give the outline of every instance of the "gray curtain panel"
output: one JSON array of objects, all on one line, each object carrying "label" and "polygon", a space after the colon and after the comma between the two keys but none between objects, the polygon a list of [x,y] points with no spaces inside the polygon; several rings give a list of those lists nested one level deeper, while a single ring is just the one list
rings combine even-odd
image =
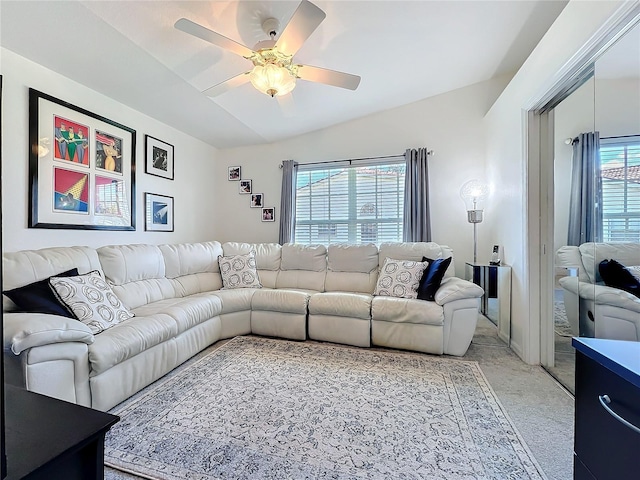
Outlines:
[{"label": "gray curtain panel", "polygon": [[431,236],[429,200],[428,152],[427,148],[421,148],[419,149],[407,149],[405,153],[406,164],[405,181],[404,208],[404,217],[403,240],[406,242],[426,242],[431,241]]},{"label": "gray curtain panel", "polygon": [[602,182],[600,174],[600,153],[599,132],[580,133],[573,142],[573,152],[568,237],[567,244],[577,246],[583,243],[600,241],[602,237],[602,211],[599,201],[602,189]]},{"label": "gray curtain panel", "polygon": [[298,163],[293,160],[287,160],[283,162],[282,173],[281,204],[280,209],[279,242],[281,245],[294,241],[296,190],[296,180]]}]

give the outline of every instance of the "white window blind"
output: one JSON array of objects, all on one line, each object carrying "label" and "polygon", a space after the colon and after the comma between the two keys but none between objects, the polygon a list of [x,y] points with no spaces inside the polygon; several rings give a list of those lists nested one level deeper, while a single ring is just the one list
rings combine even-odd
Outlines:
[{"label": "white window blind", "polygon": [[297,173],[295,227],[295,242],[304,244],[359,243],[379,243],[387,241],[402,241],[403,231],[403,218],[405,163],[404,159],[382,163],[347,165],[343,163],[312,165],[300,165]]},{"label": "white window blind", "polygon": [[602,190],[601,197],[603,220],[603,242],[640,242],[640,136],[601,139],[600,149]]}]

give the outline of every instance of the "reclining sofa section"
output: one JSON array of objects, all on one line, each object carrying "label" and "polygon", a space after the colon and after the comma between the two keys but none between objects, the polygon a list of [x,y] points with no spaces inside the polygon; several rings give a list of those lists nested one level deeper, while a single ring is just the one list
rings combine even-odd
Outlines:
[{"label": "reclining sofa section", "polygon": [[[364,347],[374,345],[436,354],[465,355],[475,330],[482,288],[453,276],[453,266],[449,268],[433,302],[424,300],[373,296],[379,270],[387,257],[402,260],[446,258],[453,254],[448,247],[432,243],[401,243],[323,246],[232,243],[213,242],[156,246],[142,244],[107,246],[96,249],[85,247],[60,247],[4,254],[3,291],[35,282],[74,268],[81,274],[96,270],[102,274],[121,301],[136,316],[94,335],[87,325],[75,319],[47,314],[16,312],[14,304],[3,295],[4,323],[4,349],[8,381],[40,393],[101,410],[108,410],[167,373],[200,351],[219,340],[239,335],[254,334],[297,340],[313,339]],[[261,288],[224,289],[217,259],[221,256],[246,254],[254,251]]]}]

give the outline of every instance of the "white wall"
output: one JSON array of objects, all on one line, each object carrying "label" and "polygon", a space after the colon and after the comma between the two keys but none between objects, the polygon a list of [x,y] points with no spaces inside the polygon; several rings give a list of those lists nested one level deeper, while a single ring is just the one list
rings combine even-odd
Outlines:
[{"label": "white wall", "polygon": [[[430,172],[432,231],[433,241],[453,247],[458,275],[463,275],[464,261],[472,258],[472,227],[467,222],[463,203],[459,196],[459,188],[468,179],[484,177],[485,169],[484,138],[482,118],[509,80],[503,77],[450,92],[397,108],[270,145],[221,150],[217,166],[215,190],[216,203],[223,207],[217,219],[221,241],[232,240],[255,242],[277,242],[280,204],[281,171],[279,167],[282,160],[293,159],[301,163],[400,154],[408,148],[426,147],[436,152],[429,160]],[[250,208],[248,195],[238,195],[237,182],[226,181],[227,167],[241,165],[243,178],[253,179],[253,191],[265,194],[265,206],[276,206],[276,223],[261,223],[259,209]],[[480,224],[480,252],[488,261],[492,242]],[[488,210],[486,216],[493,215]]]},{"label": "white wall", "polygon": [[595,110],[595,127],[600,133],[600,138],[616,136],[636,135],[640,134],[640,79],[636,78],[614,79],[598,79],[597,62],[596,63]]},{"label": "white wall", "polygon": [[490,180],[499,187],[498,194],[489,199],[499,214],[487,219],[496,240],[505,246],[505,263],[512,266],[512,347],[526,362],[540,363],[540,317],[537,307],[529,301],[529,289],[537,279],[529,279],[528,251],[537,252],[539,247],[531,242],[527,225],[529,210],[536,211],[535,205],[527,205],[528,172],[526,159],[527,143],[526,110],[557,81],[557,74],[615,12],[625,2],[617,1],[604,1],[584,2],[571,0],[485,117],[488,168],[487,173]]},{"label": "white wall", "polygon": [[[217,150],[212,147],[56,73],[2,48],[0,52],[0,71],[3,75],[3,131],[2,152],[3,250],[8,251],[67,245],[86,245],[95,247],[107,244],[140,243],[172,243],[210,240],[216,238],[215,217],[216,211],[212,191],[217,171],[214,167]],[[27,228],[28,200],[28,92],[29,87],[33,88],[132,128],[137,131],[136,165],[136,232],[33,229]],[[144,232],[144,192],[151,192],[175,197],[175,232]],[[174,145],[175,161],[175,181],[146,174],[144,170],[144,137],[145,133]]]}]

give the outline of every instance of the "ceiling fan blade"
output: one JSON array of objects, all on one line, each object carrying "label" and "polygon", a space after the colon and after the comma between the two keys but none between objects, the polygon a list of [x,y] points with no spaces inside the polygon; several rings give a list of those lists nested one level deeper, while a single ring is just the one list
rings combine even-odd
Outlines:
[{"label": "ceiling fan blade", "polygon": [[249,72],[245,72],[213,86],[203,91],[204,94],[210,97],[214,97],[226,92],[232,89],[242,85],[249,82],[250,80]]},{"label": "ceiling fan blade", "polygon": [[289,22],[282,32],[276,43],[277,48],[282,52],[293,56],[301,47],[306,40],[311,35],[324,19],[327,15],[320,8],[306,0],[302,1],[294,13]]},{"label": "ceiling fan blade", "polygon": [[175,28],[191,35],[195,36],[212,44],[230,51],[244,57],[248,57],[254,54],[253,50],[205,27],[191,21],[185,18],[180,18],[174,25]]},{"label": "ceiling fan blade", "polygon": [[359,76],[317,67],[305,65],[298,65],[298,76],[304,80],[326,84],[351,90],[356,90],[359,85],[361,78]]}]

